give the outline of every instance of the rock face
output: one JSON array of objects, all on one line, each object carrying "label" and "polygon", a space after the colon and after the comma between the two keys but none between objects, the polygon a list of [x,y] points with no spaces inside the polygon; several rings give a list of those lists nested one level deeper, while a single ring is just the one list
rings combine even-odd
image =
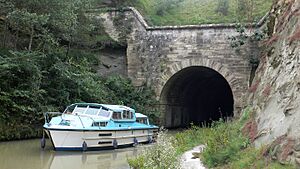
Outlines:
[{"label": "rock face", "polygon": [[251,87],[249,89],[248,103],[252,106],[255,113],[255,118],[257,125],[257,134],[254,142],[256,146],[267,144],[271,144],[271,150],[273,158],[277,159],[281,162],[294,162],[300,164],[300,147],[299,149],[300,141],[300,40],[300,0],[279,0],[273,5],[267,25],[267,31],[270,38],[262,43],[264,50],[262,53],[261,60]]},{"label": "rock face", "polygon": [[125,77],[127,76],[126,71],[126,48],[120,48],[105,48],[101,50],[97,56],[101,62],[94,68],[98,71],[96,72],[102,76],[115,75],[119,75]]}]

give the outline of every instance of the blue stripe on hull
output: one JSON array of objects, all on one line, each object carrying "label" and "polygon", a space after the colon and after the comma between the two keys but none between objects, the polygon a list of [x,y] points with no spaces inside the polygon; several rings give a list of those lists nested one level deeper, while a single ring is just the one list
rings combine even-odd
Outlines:
[{"label": "blue stripe on hull", "polygon": [[[83,148],[81,147],[55,147],[55,150],[58,151],[83,151]],[[112,146],[109,146],[105,147],[88,147],[87,150],[90,151],[103,150],[107,150],[116,149]],[[132,147],[133,144],[128,144],[124,145],[119,145],[117,149],[120,148]]]},{"label": "blue stripe on hull", "polygon": [[56,147],[55,150],[58,151],[82,151],[82,148],[80,147]]}]

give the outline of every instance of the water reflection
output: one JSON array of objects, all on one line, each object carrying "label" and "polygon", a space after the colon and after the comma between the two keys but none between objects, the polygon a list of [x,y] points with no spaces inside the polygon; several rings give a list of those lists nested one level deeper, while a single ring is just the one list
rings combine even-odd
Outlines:
[{"label": "water reflection", "polygon": [[85,152],[57,152],[52,150],[48,139],[45,151],[40,149],[40,139],[35,139],[33,140],[17,141],[0,143],[0,168],[3,169],[66,169],[70,168],[75,169],[128,169],[129,167],[127,162],[127,158],[136,156],[140,152],[142,148],[148,147],[149,145],[142,146],[137,148],[126,148],[114,150],[91,151]]}]

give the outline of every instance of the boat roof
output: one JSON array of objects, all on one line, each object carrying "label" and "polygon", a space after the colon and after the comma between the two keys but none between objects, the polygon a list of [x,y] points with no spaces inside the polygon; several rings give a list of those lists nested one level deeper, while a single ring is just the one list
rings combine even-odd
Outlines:
[{"label": "boat roof", "polygon": [[135,110],[131,108],[123,105],[113,105],[105,104],[101,104],[102,106],[112,110],[115,111],[119,111],[128,110],[133,111]]},{"label": "boat roof", "polygon": [[113,105],[107,104],[91,103],[76,103],[71,105],[89,106],[99,106],[104,107],[113,111],[119,112],[124,110],[128,110],[133,111],[135,110],[131,108],[123,105]]},{"label": "boat roof", "polygon": [[147,118],[147,116],[143,114],[139,113],[135,113],[137,119],[138,118]]}]

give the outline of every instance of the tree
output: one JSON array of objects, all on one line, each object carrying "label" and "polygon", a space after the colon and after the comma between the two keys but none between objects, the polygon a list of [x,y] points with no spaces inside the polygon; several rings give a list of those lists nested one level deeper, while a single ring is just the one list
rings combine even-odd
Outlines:
[{"label": "tree", "polygon": [[7,32],[8,26],[6,22],[5,23],[6,18],[7,17],[5,17],[7,13],[12,11],[14,7],[12,3],[8,1],[4,0],[0,0],[0,31],[1,29],[0,34],[0,36],[4,37],[2,39],[2,47],[6,47]]},{"label": "tree", "polygon": [[8,14],[7,18],[10,26],[17,32],[17,36],[18,36],[20,32],[27,35],[28,34],[29,35],[28,50],[31,51],[32,47],[33,40],[35,36],[39,34],[42,35],[46,32],[47,32],[43,26],[46,24],[49,18],[47,15],[39,15],[35,13],[31,13],[26,10],[22,10],[16,9]]},{"label": "tree", "polygon": [[[34,0],[20,1],[8,0],[5,4],[11,4],[12,10],[3,13],[6,19],[5,22],[10,24],[8,29],[13,31],[15,35],[15,46],[19,45],[22,50],[24,48],[23,43],[19,42],[19,38],[28,42],[25,49],[32,50],[33,46],[39,50],[41,49],[44,50],[52,46],[57,46],[58,43],[65,43],[69,49],[72,41],[77,34],[83,33],[83,30],[86,34],[92,29],[91,25],[87,22],[88,18],[83,16],[86,9],[90,8],[91,0],[63,0],[65,1],[57,0]],[[86,29],[78,30],[79,27]],[[85,18],[81,20],[80,18]],[[1,2],[0,5],[1,8]]]}]

